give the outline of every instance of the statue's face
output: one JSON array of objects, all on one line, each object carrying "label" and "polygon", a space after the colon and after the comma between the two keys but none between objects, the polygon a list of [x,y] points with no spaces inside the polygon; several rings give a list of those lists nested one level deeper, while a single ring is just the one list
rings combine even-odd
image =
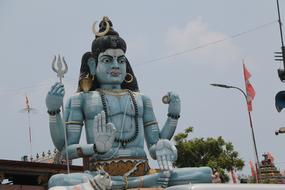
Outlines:
[{"label": "statue's face", "polygon": [[107,49],[107,50],[99,54],[98,59],[98,64],[96,70],[96,74],[98,81],[102,84],[113,84],[115,85],[120,84],[124,81],[126,74],[126,59],[123,50],[119,49]]}]

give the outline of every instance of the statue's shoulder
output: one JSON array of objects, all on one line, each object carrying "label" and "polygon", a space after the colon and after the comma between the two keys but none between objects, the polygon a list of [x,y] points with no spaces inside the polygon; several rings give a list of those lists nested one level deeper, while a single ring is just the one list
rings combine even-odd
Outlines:
[{"label": "statue's shoulder", "polygon": [[135,97],[142,99],[144,99],[148,97],[144,94],[140,92],[136,91],[132,91],[132,93],[133,93]]},{"label": "statue's shoulder", "polygon": [[75,100],[82,99],[82,92],[77,92],[68,98],[70,99],[68,100],[72,100],[70,101]]},{"label": "statue's shoulder", "polygon": [[78,92],[74,94],[71,98],[76,99],[81,99],[83,101],[90,98],[99,97],[100,95],[98,91],[90,91],[88,92]]},{"label": "statue's shoulder", "polygon": [[141,98],[144,105],[147,104],[151,104],[151,98],[147,95],[140,93]]}]

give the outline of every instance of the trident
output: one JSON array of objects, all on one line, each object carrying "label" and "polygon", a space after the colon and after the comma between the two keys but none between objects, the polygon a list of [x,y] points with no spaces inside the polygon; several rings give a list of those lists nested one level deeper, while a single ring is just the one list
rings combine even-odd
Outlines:
[{"label": "trident", "polygon": [[[64,78],[64,74],[66,74],[68,70],[68,67],[64,58],[63,56],[61,60],[61,58],[59,54],[57,58],[57,64],[56,61],[56,56],[54,56],[54,58],[52,62],[52,70],[57,73],[57,77],[59,78],[60,82],[60,83],[64,84],[62,82],[62,78]],[[67,146],[67,131],[66,126],[64,121],[63,124],[64,130],[65,146],[66,156],[67,172],[69,175],[70,171],[69,164],[69,160]],[[64,107],[62,102],[62,117],[64,120]],[[62,65],[62,61],[64,63]],[[63,65],[64,64],[64,67],[63,69]],[[56,67],[57,65],[57,69]]]},{"label": "trident", "polygon": [[[68,67],[64,58],[63,56],[61,61],[61,59],[60,55],[58,55],[57,64],[57,70],[55,66],[56,61],[56,57],[55,55],[52,63],[52,70],[57,73],[57,77],[60,79],[60,83],[62,83],[62,78],[64,78],[64,74],[66,74],[68,70]],[[62,61],[64,65],[64,70],[63,68]]]}]

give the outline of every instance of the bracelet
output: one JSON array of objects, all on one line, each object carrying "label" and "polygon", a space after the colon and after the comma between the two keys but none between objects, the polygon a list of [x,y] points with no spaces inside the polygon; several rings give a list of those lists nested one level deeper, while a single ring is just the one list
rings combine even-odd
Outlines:
[{"label": "bracelet", "polygon": [[53,116],[59,113],[60,113],[61,110],[59,109],[54,111],[49,111],[48,109],[47,113],[52,116]]},{"label": "bracelet", "polygon": [[94,153],[101,155],[105,154],[104,153],[100,152],[97,151],[96,144],[93,144],[93,149]]},{"label": "bracelet", "polygon": [[169,113],[166,115],[172,119],[179,119],[181,117],[179,116],[181,115],[177,114],[178,115]]}]

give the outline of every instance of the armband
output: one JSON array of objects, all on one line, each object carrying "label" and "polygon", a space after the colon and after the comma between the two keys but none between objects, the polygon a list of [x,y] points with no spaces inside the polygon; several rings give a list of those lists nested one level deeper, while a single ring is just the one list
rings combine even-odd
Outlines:
[{"label": "armband", "polygon": [[60,113],[61,110],[59,109],[54,111],[49,111],[48,109],[47,113],[52,116],[53,116],[59,113]]},{"label": "armband", "polygon": [[169,113],[166,115],[172,119],[179,119],[181,117],[179,116],[181,115],[177,114],[178,115]]},{"label": "armband", "polygon": [[155,121],[149,121],[151,122],[146,122],[144,123],[144,127],[147,127],[152,125],[156,125],[159,124]]},{"label": "armband", "polygon": [[69,121],[64,123],[67,125],[81,125],[82,127],[83,123],[79,121]]}]

